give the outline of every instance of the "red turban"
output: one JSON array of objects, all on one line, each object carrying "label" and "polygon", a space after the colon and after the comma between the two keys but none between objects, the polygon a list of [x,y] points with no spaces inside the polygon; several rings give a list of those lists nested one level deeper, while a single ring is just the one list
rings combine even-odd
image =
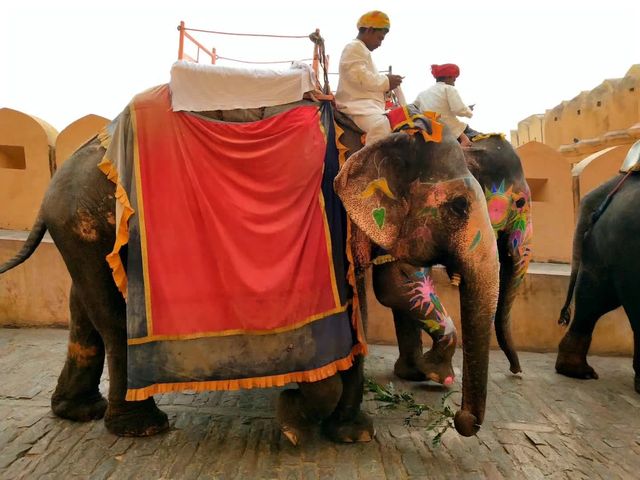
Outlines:
[{"label": "red turban", "polygon": [[435,65],[437,64],[431,65],[431,71],[432,75],[436,78],[445,77],[452,77],[457,78],[460,74],[460,70],[458,66],[454,64],[448,63],[449,64]]}]

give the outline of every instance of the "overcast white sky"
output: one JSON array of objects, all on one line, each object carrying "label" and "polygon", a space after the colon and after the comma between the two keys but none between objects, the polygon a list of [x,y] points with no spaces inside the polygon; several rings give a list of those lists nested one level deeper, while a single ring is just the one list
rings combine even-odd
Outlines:
[{"label": "overcast white sky", "polygon": [[[109,0],[19,0],[0,6],[0,107],[8,107],[42,118],[59,130],[88,113],[114,118],[137,92],[169,80],[170,67],[177,58],[179,20],[185,20],[187,27],[222,31],[298,35],[305,35],[320,27],[335,72],[343,45],[356,36],[356,21],[363,12],[374,9],[384,10],[391,18],[391,30],[382,46],[372,54],[380,70],[392,65],[394,72],[405,76],[403,89],[408,101],[433,82],[428,70],[431,63],[458,63],[462,72],[457,84],[464,102],[477,105],[470,125],[480,131],[508,133],[521,120],[534,113],[540,113],[601,83],[606,78],[622,78],[632,64],[640,62],[639,30],[640,2],[636,0],[539,0],[379,1],[325,0],[321,2],[281,1]],[[216,47],[220,56],[257,61],[285,60],[311,57],[312,45],[309,40],[250,39],[193,33],[206,46]],[[331,76],[331,87],[337,88],[337,77]],[[219,65],[242,65],[221,61]]]}]

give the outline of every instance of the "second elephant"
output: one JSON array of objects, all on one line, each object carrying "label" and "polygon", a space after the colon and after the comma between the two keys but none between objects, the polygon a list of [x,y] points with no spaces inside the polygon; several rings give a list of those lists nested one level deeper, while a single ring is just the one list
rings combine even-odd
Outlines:
[{"label": "second elephant", "polygon": [[[517,291],[527,270],[530,259],[530,247],[532,236],[531,197],[519,157],[511,145],[500,135],[484,135],[474,141],[474,148],[462,150],[469,170],[481,186],[495,237],[500,263],[499,296],[495,321],[496,337],[509,362],[511,372],[516,373],[522,371],[512,338],[510,313]],[[399,261],[386,262],[376,262],[373,267],[373,285],[377,299],[384,305],[392,309],[399,352],[394,371],[401,379],[418,381],[427,379],[447,385],[452,383],[454,375],[452,361],[457,342],[457,334],[454,324],[438,297],[428,271]],[[424,287],[421,291],[429,299],[424,310],[414,308],[415,282],[423,278]],[[439,258],[432,262],[446,264],[448,273],[455,278],[458,273],[447,256],[449,252],[439,250]],[[433,347],[423,355],[421,331],[427,332],[433,340]],[[345,143],[356,149],[356,143],[345,134]],[[446,164],[433,168],[449,168]],[[426,241],[442,240],[430,237]],[[437,210],[431,210],[431,215],[437,214]]]},{"label": "second elephant", "polygon": [[[362,232],[376,244],[385,249],[397,260],[389,265],[394,265],[387,286],[407,285],[411,290],[400,296],[390,293],[389,298],[407,305],[412,314],[424,319],[434,311],[431,280],[421,267],[442,263],[461,276],[460,296],[464,345],[464,373],[462,383],[462,409],[456,416],[456,429],[465,436],[475,433],[484,419],[490,334],[498,297],[498,259],[494,235],[481,186],[469,171],[462,149],[455,139],[445,130],[441,143],[426,142],[421,134],[396,133],[363,148],[350,157],[336,178],[335,188],[352,220]],[[446,337],[447,317],[441,314],[440,320]],[[356,237],[354,250],[358,256],[358,241]]]}]

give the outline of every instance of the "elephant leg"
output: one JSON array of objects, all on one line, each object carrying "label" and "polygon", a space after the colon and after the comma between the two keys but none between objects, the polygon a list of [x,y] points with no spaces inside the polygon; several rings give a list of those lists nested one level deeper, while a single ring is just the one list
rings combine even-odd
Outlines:
[{"label": "elephant leg", "polygon": [[337,405],[332,414],[324,420],[322,425],[324,434],[333,441],[342,443],[365,442],[371,441],[375,434],[373,423],[370,417],[361,410],[364,391],[364,356],[357,355],[352,366],[347,370],[339,372],[342,385],[342,392]]},{"label": "elephant leg", "polygon": [[625,310],[630,320],[634,336],[634,345],[633,366],[635,374],[634,381],[635,392],[640,393],[640,311],[637,309],[627,309],[625,306]]},{"label": "elephant leg", "polygon": [[339,375],[335,374],[329,378],[315,382],[300,382],[297,389],[289,389],[282,391],[277,402],[276,417],[282,432],[293,445],[297,445],[302,442],[309,427],[318,423],[330,416],[337,406],[343,391],[343,386]]},{"label": "elephant leg", "polygon": [[87,314],[78,296],[75,286],[72,285],[70,295],[70,311],[71,317],[67,358],[51,400],[52,411],[59,417],[77,421],[87,421],[102,418],[107,407],[107,402],[98,389],[103,369],[105,353],[102,339],[91,323]]},{"label": "elephant leg", "polygon": [[634,290],[634,286],[633,285],[629,291],[629,285],[624,285],[618,289],[627,288],[620,295],[623,306],[630,322],[634,337],[634,345],[633,366],[635,375],[634,378],[634,387],[636,392],[640,394],[640,303],[637,299],[637,294]]},{"label": "elephant leg", "polygon": [[582,268],[578,274],[575,299],[575,315],[568,331],[560,342],[555,367],[557,372],[570,377],[582,379],[598,379],[598,374],[587,362],[587,356],[596,322],[604,314],[618,307],[620,304],[610,283],[606,280],[606,276],[587,272]]},{"label": "elephant leg", "polygon": [[640,316],[638,316],[640,312],[635,312],[635,316],[633,317],[628,313],[631,320],[631,323],[634,335],[634,347],[633,366],[635,374],[634,381],[634,387],[636,392],[640,394]]},{"label": "elephant leg", "polygon": [[523,279],[528,266],[528,257],[523,257],[516,249],[511,248],[512,244],[506,237],[501,237],[498,242],[498,246],[500,266],[500,283],[495,322],[495,331],[498,344],[508,359],[511,373],[517,374],[522,371],[517,353],[514,347],[511,331],[511,310],[516,296],[517,290]]},{"label": "elephant leg", "polygon": [[[452,365],[452,358],[455,352],[457,337],[455,326],[442,305],[436,293],[428,270],[399,262],[393,262],[374,267],[374,290],[378,299],[383,305],[392,308],[399,350],[399,357],[394,367],[395,374],[404,379],[418,381],[428,379],[441,384],[450,385],[454,379],[454,373]],[[431,336],[433,342],[431,350],[422,355],[421,329]]]},{"label": "elephant leg", "polygon": [[400,378],[411,381],[423,381],[427,380],[426,374],[420,369],[419,365],[422,365],[423,354],[422,331],[420,323],[409,314],[397,309],[392,309],[394,324],[398,346],[399,355],[394,365],[394,374]]},{"label": "elephant leg", "polygon": [[127,366],[126,303],[114,283],[107,265],[103,258],[99,263],[95,257],[92,262],[88,259],[96,253],[87,251],[86,264],[101,265],[100,271],[88,272],[82,271],[79,262],[67,262],[75,287],[76,295],[94,328],[99,334],[106,350],[109,379],[108,405],[104,417],[106,428],[112,433],[122,436],[149,436],[169,428],[166,414],[158,409],[152,397],[142,401],[129,402],[125,400],[127,385]]},{"label": "elephant leg", "polygon": [[293,445],[297,445],[303,441],[309,427],[322,422],[323,432],[333,441],[347,443],[371,441],[374,434],[372,420],[359,409],[362,402],[364,385],[363,356],[357,356],[352,367],[328,378],[317,382],[300,383],[298,389],[289,389],[282,392],[278,400],[276,416],[282,432]]}]

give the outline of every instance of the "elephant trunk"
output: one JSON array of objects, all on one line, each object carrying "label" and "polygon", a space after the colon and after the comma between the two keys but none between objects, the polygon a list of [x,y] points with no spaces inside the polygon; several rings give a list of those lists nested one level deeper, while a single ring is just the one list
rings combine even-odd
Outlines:
[{"label": "elephant trunk", "polygon": [[509,286],[505,290],[501,289],[498,307],[498,312],[495,323],[496,337],[499,346],[506,356],[510,366],[510,371],[514,374],[522,372],[517,352],[515,348],[511,332],[511,324],[510,311],[515,299],[516,293],[515,287]]},{"label": "elephant trunk", "polygon": [[471,436],[477,433],[484,419],[487,391],[489,355],[491,331],[496,311],[499,287],[499,265],[492,236],[486,236],[491,240],[474,252],[473,260],[468,259],[462,270],[462,281],[460,287],[460,296],[463,360],[462,397],[461,409],[455,415],[454,422],[456,430],[463,436]]},{"label": "elephant trunk", "polygon": [[500,282],[499,295],[495,323],[496,336],[499,346],[506,356],[510,365],[510,371],[515,374],[522,371],[512,337],[511,330],[511,311],[517,292],[517,290],[526,272],[528,264],[528,257],[520,257],[517,251],[510,251],[508,245],[509,241],[505,235],[498,238],[498,249],[500,257]]}]

